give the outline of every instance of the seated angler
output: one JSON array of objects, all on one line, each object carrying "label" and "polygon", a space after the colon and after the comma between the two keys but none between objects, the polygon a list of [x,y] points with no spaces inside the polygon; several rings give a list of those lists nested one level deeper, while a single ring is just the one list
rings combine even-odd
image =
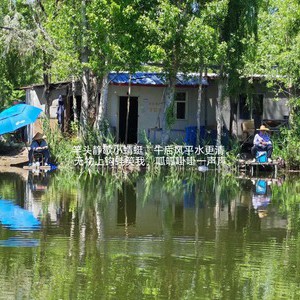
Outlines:
[{"label": "seated angler", "polygon": [[29,153],[28,152],[29,166],[31,166],[32,165],[33,159],[35,153],[40,153],[43,155],[44,159],[44,165],[48,166],[48,162],[50,157],[50,153],[49,151],[47,142],[45,140],[45,136],[44,136],[40,132],[36,133],[32,140],[32,144],[31,142]]},{"label": "seated angler", "polygon": [[254,157],[254,161],[258,151],[265,151],[267,152],[268,162],[272,162],[271,157],[273,149],[272,144],[272,142],[267,132],[269,129],[263,125],[261,125],[259,129],[259,133],[256,134],[254,138],[253,145],[252,149],[251,147],[251,152]]}]

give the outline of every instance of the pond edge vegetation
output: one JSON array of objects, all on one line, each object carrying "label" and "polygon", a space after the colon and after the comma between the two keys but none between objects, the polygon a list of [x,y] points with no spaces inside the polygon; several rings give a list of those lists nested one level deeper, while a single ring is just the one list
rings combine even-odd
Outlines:
[{"label": "pond edge vegetation", "polygon": [[[46,134],[52,155],[52,159],[55,163],[59,164],[61,169],[77,169],[83,172],[87,171],[91,173],[95,173],[99,172],[99,166],[85,162],[81,165],[75,165],[76,155],[75,147],[80,147],[83,149],[88,149],[92,152],[94,146],[102,147],[104,145],[113,147],[114,145],[123,146],[127,146],[114,143],[114,138],[105,125],[101,133],[93,128],[89,128],[86,134],[82,137],[78,134],[78,130],[76,124],[72,125],[73,130],[68,134],[62,134],[59,128],[51,128],[48,120],[46,116],[43,120],[43,129]],[[282,167],[284,171],[300,171],[300,116],[294,113],[289,124],[289,128],[282,128],[279,133],[272,137],[274,151],[273,152],[273,158],[282,160]],[[153,151],[154,145],[147,138],[144,132],[143,141],[139,146],[143,146],[145,165],[140,167],[128,166],[106,166],[101,168],[106,169],[113,169],[117,171],[138,171],[142,170],[151,171],[165,168],[155,163],[156,157]],[[230,139],[228,145],[225,149],[224,159],[220,165],[211,165],[210,169],[214,169],[219,172],[228,173],[234,173],[238,171],[237,163],[241,153],[241,146],[237,139]],[[196,166],[172,165],[167,166],[170,170],[195,169],[202,164],[196,163]],[[193,155],[196,162],[204,158],[203,153],[196,158],[194,152]],[[163,153],[167,157],[174,157],[174,154]],[[207,141],[203,141],[202,147],[204,150]],[[180,146],[185,147],[182,145],[172,144],[172,146]],[[186,153],[182,154],[186,157]]]}]

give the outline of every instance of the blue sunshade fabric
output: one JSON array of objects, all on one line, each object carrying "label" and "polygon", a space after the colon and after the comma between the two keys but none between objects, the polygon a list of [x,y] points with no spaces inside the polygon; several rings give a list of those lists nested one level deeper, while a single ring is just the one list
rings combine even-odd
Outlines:
[{"label": "blue sunshade fabric", "polygon": [[42,109],[38,108],[37,107],[25,104],[18,104],[6,109],[0,113],[0,135],[3,134],[7,133],[12,132],[22,127],[32,123],[35,122],[39,115],[42,111]]}]

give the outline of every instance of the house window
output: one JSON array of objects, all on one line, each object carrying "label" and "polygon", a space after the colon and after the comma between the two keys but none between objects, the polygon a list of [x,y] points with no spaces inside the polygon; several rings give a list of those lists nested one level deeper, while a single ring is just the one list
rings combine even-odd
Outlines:
[{"label": "house window", "polygon": [[185,120],[186,118],[187,109],[186,100],[186,93],[184,92],[177,92],[175,95],[175,116],[177,120]]}]

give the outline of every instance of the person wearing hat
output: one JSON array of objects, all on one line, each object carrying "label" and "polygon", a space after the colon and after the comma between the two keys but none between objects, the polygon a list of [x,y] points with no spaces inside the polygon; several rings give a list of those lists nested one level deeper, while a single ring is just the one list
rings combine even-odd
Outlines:
[{"label": "person wearing hat", "polygon": [[46,137],[42,134],[39,132],[37,133],[36,133],[32,140],[32,141],[28,155],[29,162],[29,166],[31,166],[33,161],[34,153],[42,153],[44,157],[44,165],[48,165],[48,162],[50,157],[50,153],[49,151],[47,142],[45,140]]},{"label": "person wearing hat", "polygon": [[257,151],[266,151],[267,153],[268,160],[269,162],[273,161],[271,160],[272,150],[273,152],[272,142],[267,132],[270,130],[262,124],[259,129],[256,130],[260,131],[255,135],[253,143],[253,147],[251,148],[251,152],[255,159]]}]

